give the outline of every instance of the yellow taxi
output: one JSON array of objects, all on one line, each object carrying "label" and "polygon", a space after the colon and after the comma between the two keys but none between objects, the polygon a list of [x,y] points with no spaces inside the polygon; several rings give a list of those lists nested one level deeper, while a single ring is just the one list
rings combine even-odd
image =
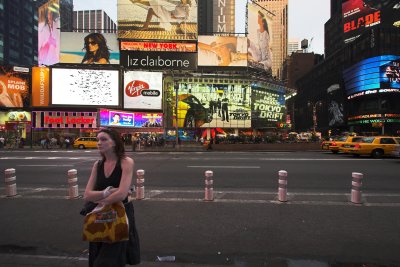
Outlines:
[{"label": "yellow taxi", "polygon": [[347,136],[333,136],[329,139],[331,140],[326,140],[321,143],[321,149],[324,150],[330,150],[330,148],[329,148],[332,144],[333,143],[336,141],[341,140],[346,140]]},{"label": "yellow taxi", "polygon": [[382,136],[377,136],[373,137],[364,137],[361,142],[355,144],[354,147],[344,148],[344,151],[355,156],[365,155],[369,155],[375,158],[380,158],[383,156],[391,156],[399,149],[400,143],[400,137]]},{"label": "yellow taxi", "polygon": [[348,147],[352,146],[357,142],[361,142],[361,141],[363,137],[359,136],[346,136],[346,137],[336,141],[333,141],[329,147],[329,151],[330,150],[335,154],[339,152],[343,152],[341,149],[344,147]]},{"label": "yellow taxi", "polygon": [[73,147],[76,148],[82,149],[89,148],[97,148],[97,138],[95,137],[80,137],[76,139],[75,139],[73,143]]}]

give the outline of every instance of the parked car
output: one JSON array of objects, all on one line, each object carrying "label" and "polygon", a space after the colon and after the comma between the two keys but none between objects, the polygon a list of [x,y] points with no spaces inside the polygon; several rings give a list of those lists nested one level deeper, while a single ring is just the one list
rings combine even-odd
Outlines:
[{"label": "parked car", "polygon": [[400,137],[380,136],[374,137],[364,137],[361,142],[355,144],[354,147],[344,148],[344,150],[351,154],[355,156],[365,155],[369,155],[375,158],[380,158],[383,156],[389,156],[393,155],[393,152],[397,150],[400,145]]},{"label": "parked car", "polygon": [[89,148],[97,148],[97,138],[95,137],[78,137],[73,143],[73,147],[76,148],[82,149]]},{"label": "parked car", "polygon": [[346,146],[346,147],[350,147],[355,145],[355,143],[360,142],[361,142],[363,137],[361,136],[344,136],[346,137],[342,137],[337,140],[332,142],[330,146],[329,144],[329,150],[330,150],[335,154],[342,151],[341,149]]}]

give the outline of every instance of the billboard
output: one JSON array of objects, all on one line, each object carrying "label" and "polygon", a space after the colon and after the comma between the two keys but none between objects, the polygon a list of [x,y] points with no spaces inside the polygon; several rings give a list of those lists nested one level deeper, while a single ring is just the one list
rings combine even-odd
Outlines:
[{"label": "billboard", "polygon": [[366,29],[377,25],[381,23],[381,10],[377,9],[366,3],[367,2],[372,2],[374,1],[354,0],[347,0],[342,3],[343,27],[344,38],[344,42],[347,43],[351,42],[358,38]]},{"label": "billboard", "polygon": [[50,99],[49,94],[50,92],[49,87],[50,79],[49,72],[50,72],[49,68],[45,67],[32,67],[32,106],[35,107],[48,107],[49,105]]},{"label": "billboard", "polygon": [[112,33],[90,33],[68,32],[62,32],[61,35],[60,62],[63,63],[95,64],[119,64],[119,44],[117,40],[117,35]]},{"label": "billboard", "polygon": [[247,66],[247,38],[243,37],[215,36],[199,36],[198,47],[198,66]]},{"label": "billboard", "polygon": [[263,88],[252,87],[251,101],[252,111],[252,127],[257,128],[264,128],[271,127],[275,128],[277,124],[281,122],[285,122],[285,96],[284,92],[280,93],[267,90]]},{"label": "billboard", "polygon": [[267,72],[272,72],[272,38],[273,34],[272,19],[269,13],[257,5],[252,3],[248,3],[248,44],[249,42],[248,51],[248,63],[249,67],[251,67],[263,70]]},{"label": "billboard", "polygon": [[38,12],[38,65],[51,65],[55,64],[59,62],[60,46],[60,5],[59,0],[50,0],[45,4],[39,7]]},{"label": "billboard", "polygon": [[122,39],[171,40],[197,40],[197,1],[193,0],[182,0],[178,1],[168,0],[156,0],[140,1],[118,0],[118,37]]},{"label": "billboard", "polygon": [[30,73],[29,68],[25,68],[8,66],[0,66],[0,107],[16,108],[29,107],[29,87]]},{"label": "billboard", "polygon": [[213,32],[216,33],[235,33],[235,1],[223,1],[219,0],[217,1],[213,1]]},{"label": "billboard", "polygon": [[143,51],[174,52],[197,52],[197,50],[196,43],[185,43],[167,42],[169,43],[161,42],[143,42],[125,41],[121,41],[120,44],[121,50]]},{"label": "billboard", "polygon": [[51,88],[52,98],[52,104],[57,105],[80,106],[78,105],[97,106],[119,106],[119,71],[115,70],[76,69],[53,68],[52,71],[52,84]]},{"label": "billboard", "polygon": [[122,50],[120,54],[121,65],[126,68],[133,69],[151,69],[158,70],[163,69],[186,70],[197,70],[197,53],[192,53],[170,52],[166,53],[160,52],[133,51]]},{"label": "billboard", "polygon": [[[178,96],[178,127],[193,128],[203,127],[206,128],[251,128],[251,106],[250,89],[247,85],[235,84],[209,84],[187,83],[179,83]],[[173,121],[174,125],[177,122]],[[175,97],[172,99],[175,101]]]},{"label": "billboard", "polygon": [[155,72],[133,71],[124,71],[124,108],[129,109],[149,109],[153,110],[162,109],[162,86],[163,88],[162,72]]},{"label": "billboard", "polygon": [[97,128],[97,112],[87,112],[65,111],[32,111],[33,121],[33,128],[79,128],[90,129]]},{"label": "billboard", "polygon": [[99,109],[99,115],[100,127],[116,127],[139,128],[145,128],[158,127],[162,127],[163,123],[163,113],[156,113],[134,112],[124,111],[104,109]]},{"label": "billboard", "polygon": [[387,93],[400,93],[400,74],[399,70],[400,60],[400,56],[390,55],[381,55],[383,56],[374,57],[363,60],[344,71],[343,78],[344,78],[346,95],[350,99],[361,96],[374,94]]}]

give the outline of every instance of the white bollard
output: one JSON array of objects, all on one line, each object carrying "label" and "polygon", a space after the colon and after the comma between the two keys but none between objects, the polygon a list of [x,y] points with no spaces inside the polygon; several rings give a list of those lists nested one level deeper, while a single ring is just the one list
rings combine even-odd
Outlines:
[{"label": "white bollard", "polygon": [[361,189],[362,185],[363,174],[361,173],[353,172],[352,175],[352,183],[351,198],[351,202],[356,204],[360,204],[362,203],[361,199],[362,195]]},{"label": "white bollard", "polygon": [[279,183],[278,196],[278,200],[282,202],[287,202],[287,171],[281,170],[278,172],[279,176]]},{"label": "white bollard", "polygon": [[7,169],[4,171],[5,175],[5,186],[6,196],[9,197],[15,196],[17,195],[16,178],[16,173],[15,175],[16,170],[12,168],[8,169]]},{"label": "white bollard", "polygon": [[213,171],[209,170],[207,171],[205,171],[205,196],[204,200],[207,201],[212,201],[214,200],[213,189]]},{"label": "white bollard", "polygon": [[77,170],[75,169],[70,169],[72,170],[68,170],[68,187],[69,185],[68,191],[68,195],[69,199],[74,199],[79,197],[78,186],[77,182],[78,182],[77,174]]},{"label": "white bollard", "polygon": [[136,190],[136,200],[140,200],[145,198],[145,194],[144,181],[145,181],[144,177],[145,171],[141,169],[139,170],[137,170]]}]

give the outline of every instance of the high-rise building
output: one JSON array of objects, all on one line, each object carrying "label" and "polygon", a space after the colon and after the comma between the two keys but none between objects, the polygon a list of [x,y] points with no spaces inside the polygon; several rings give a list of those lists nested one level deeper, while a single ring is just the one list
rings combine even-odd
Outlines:
[{"label": "high-rise building", "polygon": [[272,48],[273,59],[272,64],[272,72],[273,76],[281,77],[281,71],[282,65],[287,55],[288,31],[288,0],[257,0],[255,2],[269,11],[275,14],[272,19],[273,19],[273,23]]},{"label": "high-rise building", "polygon": [[220,33],[223,34],[231,34],[235,33],[235,0],[220,0],[216,1],[210,0],[203,0],[198,2],[198,29],[199,35],[211,35]]},{"label": "high-rise building", "polygon": [[73,31],[78,32],[91,32],[112,33],[117,33],[117,26],[115,22],[102,10],[84,10],[80,11],[73,11]]},{"label": "high-rise building", "polygon": [[299,49],[300,51],[300,41],[297,39],[289,39],[288,44],[288,56],[289,56],[293,53],[298,51]]}]

